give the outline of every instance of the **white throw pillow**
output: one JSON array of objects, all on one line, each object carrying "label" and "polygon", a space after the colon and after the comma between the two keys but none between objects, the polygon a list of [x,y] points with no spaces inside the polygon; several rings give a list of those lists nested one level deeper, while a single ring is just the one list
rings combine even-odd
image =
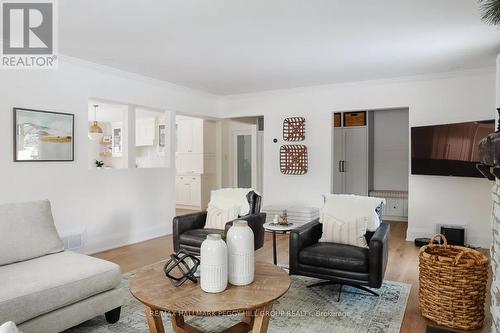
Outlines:
[{"label": "white throw pillow", "polygon": [[0,326],[0,333],[21,333],[17,327],[16,327],[15,323],[11,322],[7,322]]},{"label": "white throw pillow", "polygon": [[334,194],[324,194],[325,202],[321,212],[320,220],[322,220],[324,215],[331,215],[343,221],[350,221],[358,218],[365,217],[367,218],[367,230],[373,232],[377,230],[381,223],[379,215],[376,213],[376,209],[382,204],[386,204],[384,198],[369,197],[356,195]]},{"label": "white throw pillow", "polygon": [[238,218],[238,215],[240,210],[240,206],[234,206],[227,208],[222,209],[211,205],[209,205],[207,211],[207,217],[205,227],[206,228],[224,230],[226,223],[234,220]]},{"label": "white throw pillow", "polygon": [[365,237],[367,226],[367,217],[357,218],[350,221],[343,221],[331,215],[324,215],[322,223],[322,236],[319,242],[327,242],[350,245],[361,247],[368,247]]}]

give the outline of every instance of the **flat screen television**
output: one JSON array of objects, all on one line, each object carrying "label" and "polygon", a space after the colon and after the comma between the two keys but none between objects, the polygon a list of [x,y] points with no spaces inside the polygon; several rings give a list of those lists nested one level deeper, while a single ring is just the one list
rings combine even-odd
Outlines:
[{"label": "flat screen television", "polygon": [[417,127],[411,127],[411,173],[415,175],[434,175],[468,177],[483,177],[475,167],[479,160],[479,141],[491,133],[495,131],[495,124],[494,120],[468,122]]}]

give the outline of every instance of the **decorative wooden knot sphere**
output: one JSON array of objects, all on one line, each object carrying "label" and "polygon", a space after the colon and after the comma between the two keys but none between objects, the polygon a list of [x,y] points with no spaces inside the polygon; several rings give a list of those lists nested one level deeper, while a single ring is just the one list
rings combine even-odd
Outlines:
[{"label": "decorative wooden knot sphere", "polygon": [[[183,250],[181,250],[176,253],[170,255],[171,260],[168,260],[164,266],[164,272],[166,276],[171,282],[174,286],[178,287],[182,285],[185,281],[190,280],[195,283],[199,282],[198,281],[194,274],[195,274],[200,264],[200,260],[196,257],[187,253]],[[179,276],[173,275],[174,269],[182,274]],[[192,266],[190,267],[188,260],[192,261]]]}]

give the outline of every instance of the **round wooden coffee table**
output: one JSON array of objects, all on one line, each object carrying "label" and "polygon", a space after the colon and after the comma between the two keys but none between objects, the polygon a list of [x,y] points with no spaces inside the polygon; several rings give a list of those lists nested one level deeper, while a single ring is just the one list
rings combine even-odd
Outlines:
[{"label": "round wooden coffee table", "polygon": [[255,279],[252,284],[245,286],[235,286],[228,284],[228,288],[224,292],[215,294],[205,293],[198,284],[188,281],[179,287],[174,287],[165,276],[163,271],[164,261],[142,269],[135,274],[130,283],[130,290],[133,296],[145,305],[149,328],[152,333],[164,333],[164,328],[161,316],[162,311],[171,314],[172,325],[175,332],[202,332],[184,322],[184,316],[188,315],[199,316],[219,316],[238,313],[244,313],[244,320],[223,332],[267,332],[273,302],[285,294],[289,289],[291,281],[287,273],[272,263],[256,262]]}]

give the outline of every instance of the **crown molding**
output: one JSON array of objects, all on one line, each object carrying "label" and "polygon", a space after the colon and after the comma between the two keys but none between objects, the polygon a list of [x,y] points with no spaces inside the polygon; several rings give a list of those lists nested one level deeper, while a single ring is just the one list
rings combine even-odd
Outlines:
[{"label": "crown molding", "polygon": [[[464,77],[490,75],[494,75],[496,68],[494,67],[482,67],[478,68],[458,71],[441,72],[408,76],[402,76],[390,78],[356,81],[343,82],[328,84],[298,87],[297,88],[279,89],[256,92],[226,95],[221,96],[224,102],[234,99],[286,95],[292,93],[304,93],[313,91],[316,92],[352,86],[364,86],[385,85],[390,84],[411,82],[428,81]],[[497,63],[500,59],[500,54],[497,59]]]},{"label": "crown molding", "polygon": [[186,93],[193,93],[206,96],[206,97],[215,99],[220,96],[205,91],[192,88],[172,83],[171,82],[158,79],[148,76],[123,70],[113,67],[96,63],[82,59],[61,54],[58,54],[60,65],[65,63],[74,65],[79,67],[83,67],[91,69],[120,77],[122,78],[134,80],[161,87],[164,87],[173,90]]}]

